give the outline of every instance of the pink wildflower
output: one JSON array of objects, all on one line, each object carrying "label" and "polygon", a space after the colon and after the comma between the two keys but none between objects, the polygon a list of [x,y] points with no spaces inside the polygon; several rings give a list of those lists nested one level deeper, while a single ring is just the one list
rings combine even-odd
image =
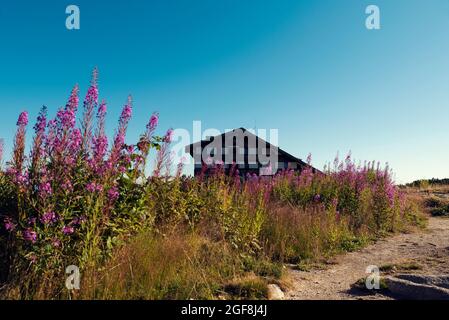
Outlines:
[{"label": "pink wildflower", "polygon": [[70,226],[67,226],[67,225],[63,227],[63,232],[65,235],[69,235],[74,233],[74,227]]},{"label": "pink wildflower", "polygon": [[47,212],[43,214],[40,220],[41,220],[42,223],[48,225],[46,224],[50,224],[56,222],[57,220],[56,214],[53,212]]},{"label": "pink wildflower", "polygon": [[44,198],[52,194],[52,188],[50,183],[48,182],[43,182],[45,183],[41,183],[39,187],[39,195],[43,198]]},{"label": "pink wildflower", "polygon": [[23,239],[34,244],[37,240],[37,233],[30,228],[26,228],[22,233]]},{"label": "pink wildflower", "polygon": [[15,230],[16,226],[16,224],[14,224],[11,218],[7,217],[4,220],[4,226],[6,231],[11,232]]},{"label": "pink wildflower", "polygon": [[103,190],[103,186],[94,182],[91,182],[86,185],[86,190],[87,190],[92,193],[97,192],[101,192]]},{"label": "pink wildflower", "polygon": [[118,199],[119,195],[119,192],[117,187],[115,186],[111,188],[108,192],[108,197],[111,202],[113,202]]}]

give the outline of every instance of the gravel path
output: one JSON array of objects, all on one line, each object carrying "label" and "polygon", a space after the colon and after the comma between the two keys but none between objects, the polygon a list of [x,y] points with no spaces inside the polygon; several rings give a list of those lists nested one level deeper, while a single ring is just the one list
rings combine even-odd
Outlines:
[{"label": "gravel path", "polygon": [[366,271],[367,266],[371,265],[382,266],[392,264],[398,264],[413,263],[421,266],[420,270],[414,270],[413,273],[435,275],[449,274],[449,219],[431,217],[426,230],[415,233],[401,234],[381,240],[359,251],[345,254],[336,258],[336,263],[323,270],[313,270],[308,272],[293,270],[289,270],[292,281],[292,289],[286,293],[286,299],[304,300],[327,299],[339,300],[344,299],[388,299],[390,298],[379,294],[367,296],[351,293],[351,286],[360,279],[367,276]]}]

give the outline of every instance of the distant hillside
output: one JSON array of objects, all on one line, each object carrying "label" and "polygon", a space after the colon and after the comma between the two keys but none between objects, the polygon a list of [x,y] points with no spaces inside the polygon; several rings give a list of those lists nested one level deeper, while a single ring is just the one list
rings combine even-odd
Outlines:
[{"label": "distant hillside", "polygon": [[411,187],[422,187],[426,185],[449,185],[449,178],[439,179],[434,178],[426,180],[426,179],[417,180],[410,183],[406,184],[406,186]]}]

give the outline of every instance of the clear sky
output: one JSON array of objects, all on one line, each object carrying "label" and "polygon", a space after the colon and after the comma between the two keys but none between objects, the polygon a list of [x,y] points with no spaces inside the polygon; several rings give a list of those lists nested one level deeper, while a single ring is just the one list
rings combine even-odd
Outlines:
[{"label": "clear sky", "polygon": [[[304,159],[311,151],[316,166],[320,168],[339,151],[343,155],[350,150],[356,159],[389,162],[399,183],[419,178],[449,177],[449,1],[445,0],[307,0],[195,0],[59,1],[48,0],[32,1],[14,0],[0,3],[0,98],[1,116],[0,137],[5,139],[6,153],[10,152],[17,117],[20,111],[28,110],[33,120],[41,105],[46,104],[52,114],[64,104],[73,85],[79,83],[84,97],[92,68],[98,66],[100,73],[100,97],[109,101],[109,129],[112,133],[121,108],[129,92],[134,95],[135,107],[128,140],[136,141],[153,109],[161,114],[161,130],[170,127],[192,130],[192,121],[201,120],[203,128],[229,129],[237,127],[279,129],[279,146],[293,154]],[[70,4],[78,5],[81,12],[81,29],[69,31],[65,27],[65,7]],[[378,5],[381,13],[381,30],[365,29],[365,8],[370,4]]]}]

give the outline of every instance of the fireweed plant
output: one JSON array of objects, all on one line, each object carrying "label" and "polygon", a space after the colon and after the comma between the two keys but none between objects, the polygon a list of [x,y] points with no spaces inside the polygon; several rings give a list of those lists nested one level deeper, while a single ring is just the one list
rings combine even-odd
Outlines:
[{"label": "fireweed plant", "polygon": [[[178,165],[175,175],[170,175],[172,165],[170,150],[173,132],[169,129],[163,137],[155,135],[159,115],[153,112],[144,131],[136,145],[126,145],[125,138],[133,108],[131,96],[124,105],[113,139],[109,140],[105,133],[106,103],[98,100],[97,73],[95,69],[82,108],[82,117],[78,127],[76,117],[79,107],[79,87],[74,86],[66,105],[58,111],[55,118],[48,119],[46,107],[42,108],[33,127],[34,133],[30,155],[25,154],[25,137],[29,121],[27,111],[19,115],[11,160],[0,171],[0,282],[5,283],[3,291],[13,288],[19,292],[7,292],[6,296],[25,298],[65,298],[68,293],[64,286],[66,266],[75,265],[87,274],[88,298],[213,298],[225,288],[223,283],[250,271],[266,277],[267,272],[258,270],[261,261],[274,265],[285,262],[295,263],[354,249],[366,238],[375,238],[423,222],[416,208],[394,184],[391,171],[372,162],[357,166],[349,155],[343,162],[337,159],[320,174],[306,168],[300,173],[285,170],[270,178],[253,176],[241,177],[236,166],[226,175],[222,164],[211,168],[204,166],[201,175],[195,178],[182,176],[182,164]],[[111,296],[107,280],[111,271],[121,272],[117,265],[107,268],[118,259],[126,246],[149,234],[151,239],[138,247],[146,264],[140,265],[147,288],[138,288],[139,292],[159,292],[150,296],[132,294],[133,287],[142,285],[128,278],[129,268],[111,282],[120,294]],[[200,292],[201,284],[196,284],[193,289],[183,290],[178,277],[188,266],[193,270],[201,269],[201,283],[207,283],[207,296]],[[172,255],[150,247],[159,242],[163,239],[164,247],[171,248],[167,243],[188,243]],[[199,248],[205,262],[194,264],[196,253],[187,254],[190,243],[204,243]],[[168,258],[176,259],[167,267],[180,265],[169,280],[169,273],[151,263],[162,265]],[[145,174],[151,149],[156,151],[154,170],[149,176]],[[229,258],[214,258],[214,252],[233,252],[226,266],[219,262]],[[0,166],[4,146],[0,140]],[[212,272],[209,280],[207,270],[219,269]],[[211,267],[207,261],[218,261]],[[213,252],[204,251],[214,246]]]},{"label": "fireweed plant", "polygon": [[[94,70],[90,86],[82,107],[82,118],[79,128],[76,124],[76,115],[79,107],[78,86],[74,87],[66,105],[58,110],[55,118],[48,120],[46,107],[42,107],[34,127],[34,135],[30,156],[25,156],[25,136],[29,119],[26,110],[19,115],[12,157],[5,170],[0,175],[2,189],[1,210],[2,230],[7,232],[6,238],[8,254],[6,258],[11,262],[10,277],[28,271],[45,275],[60,271],[71,263],[85,268],[89,263],[106,257],[115,243],[124,236],[147,226],[151,219],[144,195],[146,186],[141,183],[150,149],[157,149],[169,138],[153,136],[159,120],[156,112],[151,116],[145,132],[137,145],[125,145],[125,139],[128,123],[132,114],[132,101],[131,96],[123,108],[113,140],[109,142],[105,132],[105,121],[107,106],[105,102],[98,103],[97,71]],[[136,203],[129,203],[130,196]]]}]

